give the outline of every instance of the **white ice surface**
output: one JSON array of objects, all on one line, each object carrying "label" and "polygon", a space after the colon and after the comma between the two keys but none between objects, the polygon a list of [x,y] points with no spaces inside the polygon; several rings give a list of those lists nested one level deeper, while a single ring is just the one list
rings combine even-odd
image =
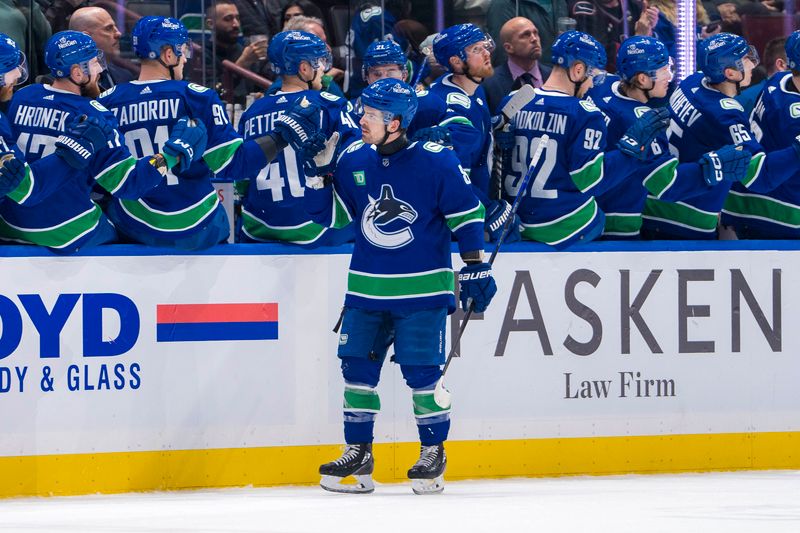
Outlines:
[{"label": "white ice surface", "polygon": [[211,490],[79,497],[41,498],[0,500],[0,531],[37,532],[167,532],[359,532],[372,533],[395,532],[601,532],[677,532],[724,533],[800,532],[800,471],[697,474],[492,480],[448,482],[445,493],[438,496],[414,496],[408,484],[378,485],[372,495],[341,495],[327,493],[316,487]]}]

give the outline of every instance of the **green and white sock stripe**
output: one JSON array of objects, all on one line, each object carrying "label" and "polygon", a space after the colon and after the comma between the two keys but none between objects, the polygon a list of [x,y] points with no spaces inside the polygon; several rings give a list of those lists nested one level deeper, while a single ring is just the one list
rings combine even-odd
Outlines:
[{"label": "green and white sock stripe", "polygon": [[131,156],[106,168],[95,177],[95,181],[107,191],[112,194],[116,193],[124,184],[135,167],[137,160]]},{"label": "green and white sock stripe", "polygon": [[325,232],[328,229],[311,221],[295,226],[271,226],[248,211],[243,209],[242,212],[242,229],[245,234],[253,240],[264,241],[275,241],[290,242],[296,244],[309,244],[314,242],[320,238]]},{"label": "green and white sock stripe", "polygon": [[448,414],[450,411],[450,407],[443,408],[435,402],[433,390],[414,390],[412,395],[414,414],[417,419],[421,419],[439,416]]},{"label": "green and white sock stripe", "polygon": [[683,202],[667,202],[658,200],[648,196],[643,212],[643,218],[672,224],[699,232],[710,233],[716,230],[718,219],[718,213],[705,211],[690,205]]},{"label": "green and white sock stripe", "polygon": [[555,220],[537,224],[523,224],[521,233],[524,238],[552,245],[556,245],[569,239],[576,235],[590,224],[596,217],[598,213],[598,207],[594,197],[590,197],[585,203],[573,211]]},{"label": "green and white sock stripe", "polygon": [[380,410],[380,399],[376,389],[365,385],[358,385],[345,383],[344,395],[343,410],[350,412],[355,412],[370,413],[377,414]]},{"label": "green and white sock stripe", "polygon": [[596,157],[589,161],[580,168],[570,172],[572,180],[578,189],[582,192],[586,192],[602,180],[604,173],[603,167],[604,153],[600,152]]},{"label": "green and white sock stripe", "polygon": [[650,194],[658,199],[673,185],[677,178],[677,168],[679,163],[677,159],[673,157],[657,167],[643,180],[643,184]]},{"label": "green and white sock stripe", "polygon": [[194,204],[178,211],[166,212],[154,209],[146,204],[143,199],[135,200],[120,200],[121,207],[132,218],[156,231],[167,232],[182,232],[198,226],[211,214],[215,211],[219,203],[219,198],[216,191],[211,191],[208,195]]},{"label": "green and white sock stripe", "polygon": [[25,170],[25,176],[18,186],[12,191],[7,194],[10,199],[19,204],[23,204],[30,196],[33,190],[35,179],[32,170],[26,162],[24,166]]},{"label": "green and white sock stripe", "polygon": [[782,226],[792,228],[800,228],[800,206],[766,196],[749,193],[742,193],[735,191],[730,191],[722,211],[728,214],[739,217],[763,220]]},{"label": "green and white sock stripe", "polygon": [[758,154],[753,155],[748,166],[747,172],[745,176],[740,182],[746,187],[750,187],[760,175],[766,157],[763,152],[756,153]]},{"label": "green and white sock stripe", "polygon": [[633,237],[639,234],[642,224],[642,218],[640,214],[634,213],[606,213],[605,224],[603,235],[622,236],[628,236]]},{"label": "green and white sock stripe", "polygon": [[214,173],[218,173],[230,163],[236,151],[243,142],[242,138],[238,138],[207,149],[203,154],[203,158],[208,166]]},{"label": "green and white sock stripe", "polygon": [[347,293],[367,298],[385,300],[432,296],[444,294],[453,294],[455,286],[455,276],[451,268],[442,268],[423,272],[388,275],[373,274],[351,270],[348,274],[348,288]]},{"label": "green and white sock stripe", "polygon": [[94,203],[88,210],[68,220],[56,225],[44,228],[26,228],[10,224],[0,216],[0,234],[3,238],[59,249],[70,245],[92,231],[96,228],[102,216],[102,210]]},{"label": "green and white sock stripe", "polygon": [[455,232],[467,224],[477,222],[483,224],[485,217],[485,208],[479,201],[477,206],[467,211],[449,214],[445,215],[446,222],[451,231]]}]

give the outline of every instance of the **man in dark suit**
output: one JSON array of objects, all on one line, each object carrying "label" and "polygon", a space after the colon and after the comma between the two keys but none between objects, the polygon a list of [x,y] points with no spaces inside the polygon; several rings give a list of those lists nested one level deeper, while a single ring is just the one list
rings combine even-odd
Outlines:
[{"label": "man in dark suit", "polygon": [[499,36],[501,45],[506,53],[508,60],[495,68],[493,76],[487,79],[482,83],[487,99],[490,111],[495,114],[499,111],[497,107],[505,96],[510,92],[517,89],[523,84],[529,84],[537,88],[543,85],[550,73],[551,68],[539,63],[542,51],[538,30],[529,19],[522,17],[516,17],[507,21],[501,28]]},{"label": "man in dark suit", "polygon": [[118,84],[131,81],[136,78],[132,72],[118,65],[120,53],[120,40],[121,34],[114,21],[106,10],[98,7],[84,7],[75,11],[70,18],[69,29],[87,33],[95,42],[98,48],[103,51],[107,65],[106,71],[101,77],[99,84],[100,91],[104,91]]}]

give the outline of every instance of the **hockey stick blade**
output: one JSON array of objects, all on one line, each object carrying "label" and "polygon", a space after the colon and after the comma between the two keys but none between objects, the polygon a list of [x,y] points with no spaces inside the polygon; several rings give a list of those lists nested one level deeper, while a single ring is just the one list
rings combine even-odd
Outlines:
[{"label": "hockey stick blade", "polygon": [[500,123],[496,125],[496,129],[501,128],[512,121],[517,112],[530,102],[536,95],[534,89],[531,85],[525,84],[518,90],[514,94],[504,106],[501,110],[501,119]]},{"label": "hockey stick blade", "polygon": [[[515,217],[521,201],[529,184],[545,148],[549,142],[549,136],[545,134],[540,137],[528,169],[520,185],[509,216],[504,225],[502,233],[489,259],[489,265],[493,263],[510,228],[511,223]],[[464,332],[473,312],[472,304],[465,314],[458,331],[451,343],[451,348],[440,377],[434,389],[434,401],[440,408],[449,408],[451,404],[451,394],[444,386],[444,376],[450,364]]]}]

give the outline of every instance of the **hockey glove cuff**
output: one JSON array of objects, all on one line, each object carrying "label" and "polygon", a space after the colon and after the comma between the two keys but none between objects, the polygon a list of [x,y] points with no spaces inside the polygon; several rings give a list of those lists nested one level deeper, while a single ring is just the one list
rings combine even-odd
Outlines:
[{"label": "hockey glove cuff", "polygon": [[[502,235],[504,226],[511,216],[512,207],[506,200],[495,200],[486,207],[485,225],[484,229],[488,237],[489,242],[497,242]],[[520,218],[514,213],[513,218],[509,223],[509,229],[503,243],[516,242],[521,239],[520,232]]]}]

